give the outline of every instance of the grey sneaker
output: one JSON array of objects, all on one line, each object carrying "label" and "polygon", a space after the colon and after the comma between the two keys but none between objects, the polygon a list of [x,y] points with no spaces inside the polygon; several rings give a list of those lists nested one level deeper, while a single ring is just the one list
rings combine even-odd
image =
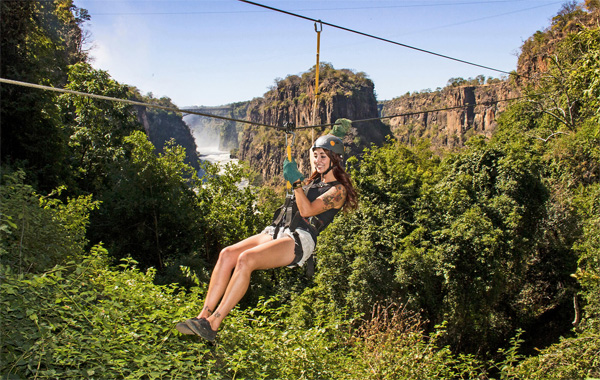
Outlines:
[{"label": "grey sneaker", "polygon": [[189,328],[187,322],[192,320],[199,321],[200,319],[196,317],[195,317],[182,322],[177,323],[176,328],[180,333],[187,335],[197,335],[194,331]]},{"label": "grey sneaker", "polygon": [[203,318],[201,319],[193,318],[184,322],[190,330],[191,330],[197,335],[211,342],[215,340],[217,333],[217,331],[212,330],[211,326],[208,320]]}]

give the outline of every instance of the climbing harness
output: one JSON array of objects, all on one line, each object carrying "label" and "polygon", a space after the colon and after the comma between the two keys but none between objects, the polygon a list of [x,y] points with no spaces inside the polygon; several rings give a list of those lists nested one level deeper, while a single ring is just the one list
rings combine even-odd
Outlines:
[{"label": "climbing harness", "polygon": [[[295,241],[295,263],[303,256],[301,240],[296,229],[303,229],[309,233],[315,245],[317,241],[317,237],[333,219],[339,210],[337,209],[330,209],[318,215],[312,216],[308,218],[303,218],[299,212],[294,194],[287,194],[284,204],[274,214],[272,225],[275,228],[272,236],[277,237],[279,233],[287,228],[291,233]],[[339,183],[338,181],[326,183],[319,181],[312,181],[309,185],[303,187],[303,190],[309,199],[313,198],[311,201],[315,199]],[[306,273],[309,278],[314,274],[315,260],[313,254],[306,261]]]}]

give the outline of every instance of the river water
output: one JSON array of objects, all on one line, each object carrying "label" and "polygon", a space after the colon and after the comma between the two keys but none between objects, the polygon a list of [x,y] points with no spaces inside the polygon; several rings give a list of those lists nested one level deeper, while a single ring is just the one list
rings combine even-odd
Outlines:
[{"label": "river water", "polygon": [[226,163],[233,162],[237,162],[237,159],[231,159],[229,151],[222,151],[217,148],[219,147],[211,146],[205,146],[201,147],[198,147],[197,150],[199,157],[202,161],[207,161],[214,164],[218,164],[223,167]]}]

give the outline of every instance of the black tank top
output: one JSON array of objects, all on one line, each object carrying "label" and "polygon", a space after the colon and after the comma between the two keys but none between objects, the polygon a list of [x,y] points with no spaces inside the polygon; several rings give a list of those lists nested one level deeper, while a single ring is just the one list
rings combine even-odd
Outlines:
[{"label": "black tank top", "polygon": [[[329,225],[340,210],[341,209],[332,208],[320,214],[308,218],[304,218],[305,222],[313,227],[313,228],[308,229],[316,242],[317,235]],[[310,186],[306,195],[309,201],[313,201],[339,183],[338,181],[330,182],[321,182],[321,179],[316,179]],[[301,229],[303,226],[299,226]]]}]

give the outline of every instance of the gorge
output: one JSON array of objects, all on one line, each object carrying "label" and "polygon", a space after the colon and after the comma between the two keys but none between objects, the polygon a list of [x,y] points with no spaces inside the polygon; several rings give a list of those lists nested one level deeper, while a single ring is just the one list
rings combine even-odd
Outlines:
[{"label": "gorge", "polygon": [[[219,107],[195,107],[208,113],[272,125],[282,125],[287,122],[300,126],[313,125],[313,117],[317,124],[333,123],[339,118],[345,118],[355,121],[382,117],[382,121],[355,122],[344,140],[347,156],[360,156],[363,150],[373,144],[380,145],[384,143],[386,135],[409,144],[418,139],[428,139],[434,148],[440,150],[460,148],[471,137],[478,134],[490,138],[496,126],[496,119],[509,103],[505,100],[518,96],[518,91],[508,81],[496,79],[487,84],[449,85],[442,89],[407,94],[390,100],[378,101],[375,96],[375,86],[365,73],[356,73],[347,69],[338,70],[327,64],[321,66],[322,79],[316,112],[314,106],[314,68],[300,75],[292,75],[277,81],[275,85],[261,97],[252,100]],[[247,161],[267,182],[278,181],[284,156],[285,137],[281,132],[271,129],[194,115],[185,115],[184,120],[193,135],[201,160],[203,155],[211,156],[220,151],[220,162],[230,153],[232,158],[237,158]],[[309,168],[307,151],[314,138],[329,131],[331,127],[319,127],[312,130],[297,131],[294,147],[294,154],[300,166],[307,172]]]}]

